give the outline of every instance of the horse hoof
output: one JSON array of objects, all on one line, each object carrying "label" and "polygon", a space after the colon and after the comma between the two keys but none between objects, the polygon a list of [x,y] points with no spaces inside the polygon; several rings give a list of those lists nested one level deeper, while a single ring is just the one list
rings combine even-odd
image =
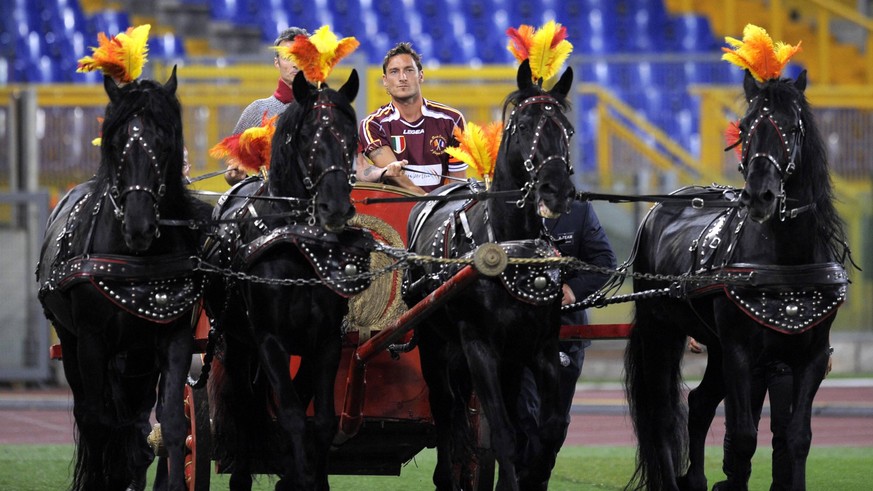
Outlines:
[{"label": "horse hoof", "polygon": [[146,482],[144,478],[143,479],[137,478],[132,481],[125,489],[125,491],[144,491],[146,486]]},{"label": "horse hoof", "polygon": [[712,491],[748,491],[748,485],[742,486],[737,486],[731,485],[730,481],[720,481],[713,485]]}]

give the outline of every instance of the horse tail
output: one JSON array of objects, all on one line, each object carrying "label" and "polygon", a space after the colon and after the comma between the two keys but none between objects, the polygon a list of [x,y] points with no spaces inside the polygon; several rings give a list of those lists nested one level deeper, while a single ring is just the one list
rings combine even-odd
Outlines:
[{"label": "horse tail", "polygon": [[[213,431],[213,454],[223,471],[237,474],[274,473],[279,467],[275,460],[278,429],[273,417],[276,412],[276,402],[268,380],[260,370],[256,351],[252,346],[226,334],[222,348],[217,355],[207,385]],[[259,466],[256,470],[251,466],[255,463]]]},{"label": "horse tail", "polygon": [[651,304],[637,303],[636,316],[625,353],[625,388],[637,441],[637,466],[627,488],[654,491],[672,488],[687,459],[688,439],[686,420],[687,408],[682,395],[683,382],[680,367],[680,362],[685,346],[686,336],[680,330],[658,323],[651,311]]},{"label": "horse tail", "polygon": [[87,422],[76,425],[76,460],[74,468],[71,491],[87,491],[97,489],[125,489],[143,473],[153,458],[153,454],[145,442],[145,437],[141,428],[134,424],[125,424],[115,427]]}]

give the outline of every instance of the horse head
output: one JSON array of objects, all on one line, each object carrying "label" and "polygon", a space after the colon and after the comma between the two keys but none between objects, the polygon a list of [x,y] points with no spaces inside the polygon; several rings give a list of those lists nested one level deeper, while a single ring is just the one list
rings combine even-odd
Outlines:
[{"label": "horse head", "polygon": [[271,190],[275,195],[307,198],[311,200],[309,210],[311,224],[318,223],[328,232],[339,232],[356,212],[349,199],[353,182],[352,164],[357,144],[356,115],[351,104],[358,92],[359,84],[357,72],[353,69],[348,80],[339,90],[333,90],[323,84],[319,89],[308,83],[300,71],[291,85],[296,100],[283,114],[278,123],[272,147],[271,164],[269,179]]},{"label": "horse head", "polygon": [[177,81],[175,68],[165,85],[149,80],[140,80],[119,88],[110,77],[104,77],[104,87],[110,99],[103,126],[102,169],[110,183],[108,196],[113,207],[115,218],[121,221],[122,234],[127,247],[135,252],[143,252],[151,246],[153,240],[160,235],[158,224],[162,207],[171,205],[165,196],[178,196],[182,191],[183,142],[180,104],[176,96]]},{"label": "horse head", "polygon": [[[504,113],[510,104],[515,105],[506,121],[495,177],[495,186],[524,190],[524,197],[517,203],[520,208],[526,202],[532,199],[539,215],[548,218],[553,218],[567,211],[575,195],[575,188],[570,178],[573,168],[569,158],[570,139],[575,130],[563,111],[568,109],[567,95],[571,89],[573,76],[572,68],[568,68],[551,90],[545,91],[537,84],[533,83],[529,63],[526,59],[520,66],[517,75],[518,90],[509,95],[504,106]],[[502,163],[506,165],[505,170],[500,169]]]},{"label": "horse head", "polygon": [[781,79],[758,83],[747,70],[744,81],[744,89],[749,108],[739,123],[740,139],[742,150],[739,168],[745,180],[745,185],[740,197],[741,204],[748,209],[750,218],[759,223],[769,220],[779,208],[783,219],[786,206],[785,186],[789,178],[796,170],[800,160],[806,129],[804,122],[806,75],[804,70],[795,80]]}]

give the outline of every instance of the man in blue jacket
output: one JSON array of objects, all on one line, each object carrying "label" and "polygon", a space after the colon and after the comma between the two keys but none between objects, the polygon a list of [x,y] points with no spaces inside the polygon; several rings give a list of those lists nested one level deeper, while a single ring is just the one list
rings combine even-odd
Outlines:
[{"label": "man in blue jacket", "polygon": [[[576,258],[585,263],[611,269],[616,268],[616,258],[608,239],[591,204],[587,202],[574,201],[569,212],[555,219],[544,219],[544,226],[556,243],[562,256]],[[522,431],[518,436],[518,460],[524,462],[543,451],[538,446],[538,417],[540,403],[532,373],[525,369],[518,405],[519,419]],[[561,414],[566,415],[563,440],[570,422],[570,410],[585,356],[585,348],[591,344],[591,340],[569,339],[560,341],[560,363],[558,400]],[[562,305],[580,302],[599,290],[609,278],[609,274],[575,270],[567,272],[564,278]],[[587,323],[587,316],[584,309],[563,314],[560,321],[564,325],[583,325]]]}]

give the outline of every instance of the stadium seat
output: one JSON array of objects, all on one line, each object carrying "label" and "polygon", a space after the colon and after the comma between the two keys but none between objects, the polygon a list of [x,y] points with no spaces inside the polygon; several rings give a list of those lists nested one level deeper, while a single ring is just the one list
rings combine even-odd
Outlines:
[{"label": "stadium seat", "polygon": [[149,54],[156,58],[163,58],[167,59],[180,58],[185,56],[185,49],[183,40],[172,33],[167,33],[151,37],[149,44]]},{"label": "stadium seat", "polygon": [[710,28],[708,20],[704,17],[697,15],[687,14],[669,20],[664,31],[666,46],[670,51],[681,52],[706,52],[717,51],[720,46]]},{"label": "stadium seat", "polygon": [[330,3],[334,16],[334,28],[336,32],[345,37],[350,36],[358,37],[360,41],[365,30],[361,26],[361,17],[360,4],[358,0],[337,0]]},{"label": "stadium seat", "polygon": [[258,17],[259,3],[248,0],[211,0],[211,17],[215,20],[242,26],[258,26]]},{"label": "stadium seat", "polygon": [[95,40],[98,32],[104,32],[108,36],[113,36],[126,31],[127,28],[131,26],[127,13],[110,10],[103,10],[91,16],[88,20],[88,37]]}]

